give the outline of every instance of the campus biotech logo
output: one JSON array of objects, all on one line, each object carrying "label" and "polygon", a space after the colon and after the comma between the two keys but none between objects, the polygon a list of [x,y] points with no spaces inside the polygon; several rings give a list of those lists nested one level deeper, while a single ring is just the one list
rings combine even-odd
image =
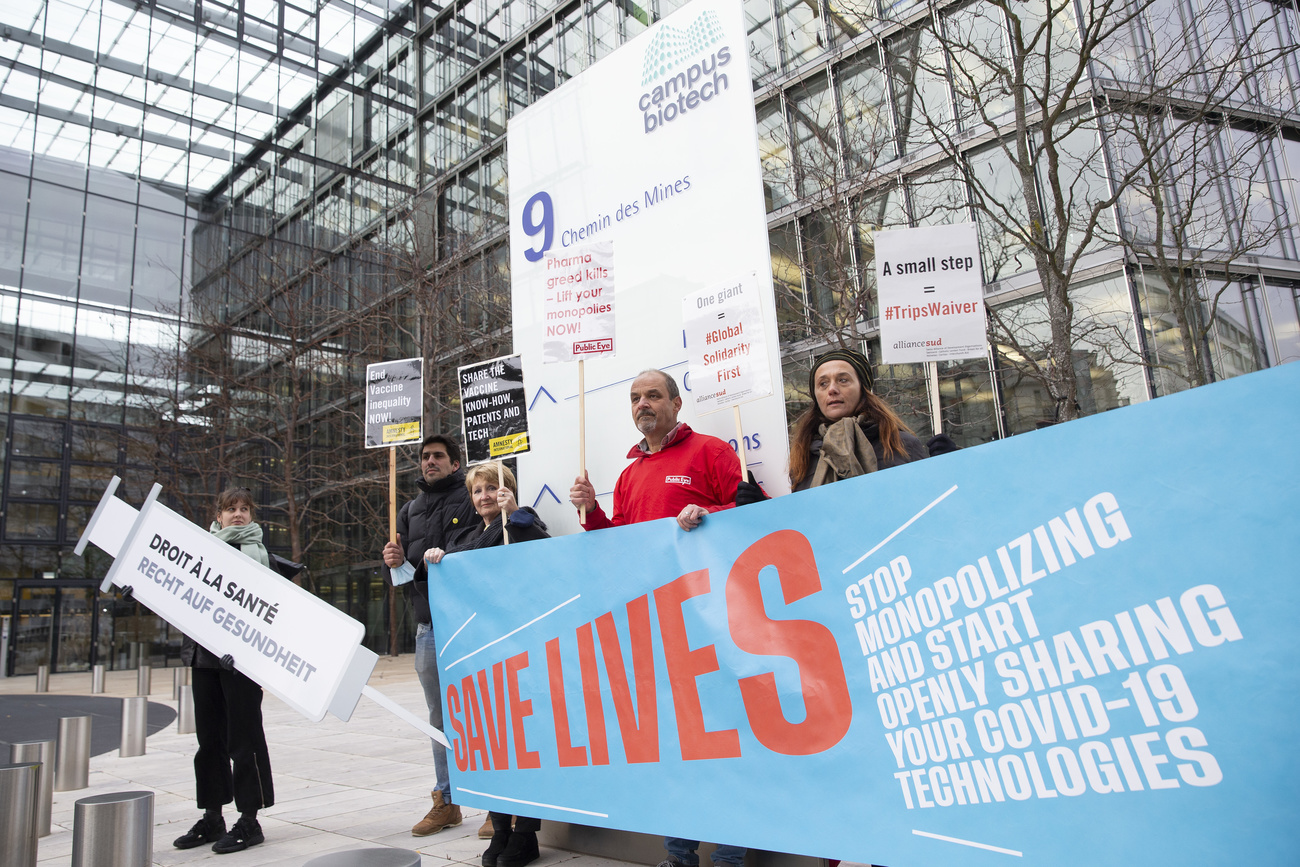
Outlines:
[{"label": "campus biotech logo", "polygon": [[728,88],[728,77],[719,70],[731,62],[730,46],[723,45],[713,48],[723,39],[723,30],[716,11],[706,10],[683,30],[665,23],[650,40],[643,59],[641,84],[643,91],[638,100],[638,107],[643,113],[644,132],[648,134],[681,116],[700,107]]}]

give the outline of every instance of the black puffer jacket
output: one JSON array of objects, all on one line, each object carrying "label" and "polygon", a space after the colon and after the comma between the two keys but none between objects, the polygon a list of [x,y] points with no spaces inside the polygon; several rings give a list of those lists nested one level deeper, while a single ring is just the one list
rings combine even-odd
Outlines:
[{"label": "black puffer jacket", "polygon": [[397,531],[401,538],[407,561],[416,568],[415,580],[403,586],[406,597],[417,623],[432,623],[428,602],[427,575],[423,555],[428,548],[437,547],[446,549],[452,541],[466,526],[483,523],[472,506],[462,470],[457,471],[430,485],[421,478],[417,483],[421,491],[420,495],[402,507],[397,517]]}]

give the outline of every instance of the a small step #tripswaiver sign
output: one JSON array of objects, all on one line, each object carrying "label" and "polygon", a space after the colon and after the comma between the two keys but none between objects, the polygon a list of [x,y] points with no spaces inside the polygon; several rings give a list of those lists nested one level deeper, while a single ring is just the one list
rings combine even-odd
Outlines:
[{"label": "a small step #tripswaiver sign", "polygon": [[312,721],[319,721],[327,711],[348,720],[378,656],[361,645],[365,630],[361,623],[156,501],[157,484],[139,511],[113,496],[120,479],[113,478],[75,550],[80,555],[89,541],[116,558],[101,587],[106,593],[112,585],[132,587],[135,599],[219,657],[230,653],[237,669]]},{"label": "a small step #tripswaiver sign", "polygon": [[749,274],[690,293],[683,298],[682,315],[690,366],[690,385],[696,413],[704,414],[772,394],[772,382],[767,354],[768,349],[757,282],[754,274]]},{"label": "a small step #tripswaiver sign", "polygon": [[463,422],[463,440],[465,445],[466,463],[474,464],[530,450],[522,360],[517,354],[459,367],[458,374]]},{"label": "a small step #tripswaiver sign", "polygon": [[409,443],[419,443],[422,439],[421,423],[423,413],[422,358],[413,358],[367,365],[365,416],[365,448],[383,448]]},{"label": "a small step #tripswaiver sign", "polygon": [[886,364],[915,363],[983,357],[987,352],[986,327],[978,236],[975,224],[969,223],[874,232],[882,358]]},{"label": "a small step #tripswaiver sign", "polygon": [[615,330],[613,242],[602,242],[587,246],[556,251],[546,254],[540,279],[544,280],[544,305],[545,337],[543,343],[544,363],[571,361],[595,357],[611,357],[615,355]]}]

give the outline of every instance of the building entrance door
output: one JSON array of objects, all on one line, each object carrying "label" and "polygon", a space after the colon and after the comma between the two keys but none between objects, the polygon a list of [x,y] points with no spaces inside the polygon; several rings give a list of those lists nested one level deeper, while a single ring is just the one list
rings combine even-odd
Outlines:
[{"label": "building entrance door", "polygon": [[8,658],[11,675],[35,674],[38,665],[47,664],[51,673],[87,670],[98,661],[95,637],[98,614],[96,605],[97,585],[94,581],[57,580],[17,580],[13,596]]}]

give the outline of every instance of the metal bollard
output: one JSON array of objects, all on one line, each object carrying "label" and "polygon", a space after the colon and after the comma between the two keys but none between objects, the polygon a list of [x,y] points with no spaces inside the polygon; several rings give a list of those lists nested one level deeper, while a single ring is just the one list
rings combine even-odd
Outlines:
[{"label": "metal bollard", "polygon": [[92,694],[101,694],[104,692],[105,680],[105,666],[102,664],[98,664],[93,667],[91,691]]},{"label": "metal bollard", "polygon": [[37,667],[35,686],[35,693],[47,693],[49,688],[49,668],[48,664],[42,664]]},{"label": "metal bollard", "polygon": [[3,846],[4,863],[13,867],[33,867],[37,864],[39,764],[32,762],[0,765],[0,842]]},{"label": "metal bollard", "polygon": [[[36,824],[39,838],[47,836],[51,833],[51,824],[54,772],[55,741],[51,739],[15,742],[11,744],[10,761],[16,763],[26,763],[39,762],[38,805]],[[0,852],[4,845],[0,842]]]},{"label": "metal bollard", "polygon": [[151,691],[151,665],[141,663],[137,671],[137,696],[148,696]]},{"label": "metal bollard", "polygon": [[132,757],[144,755],[146,751],[148,700],[145,696],[123,698],[122,706],[119,757]]},{"label": "metal bollard", "polygon": [[71,867],[151,867],[153,851],[153,819],[154,793],[145,791],[111,793],[84,798],[75,802]]},{"label": "metal bollard", "polygon": [[192,689],[192,685],[186,684],[181,687],[181,696],[178,702],[177,715],[177,734],[195,733],[195,716]]},{"label": "metal bollard", "polygon": [[62,717],[59,722],[55,766],[55,791],[69,791],[87,788],[88,780],[92,716]]},{"label": "metal bollard", "polygon": [[189,668],[184,666],[173,669],[173,693],[172,697],[175,702],[180,700],[182,687],[188,683]]}]

